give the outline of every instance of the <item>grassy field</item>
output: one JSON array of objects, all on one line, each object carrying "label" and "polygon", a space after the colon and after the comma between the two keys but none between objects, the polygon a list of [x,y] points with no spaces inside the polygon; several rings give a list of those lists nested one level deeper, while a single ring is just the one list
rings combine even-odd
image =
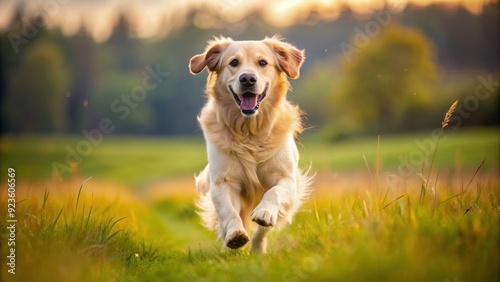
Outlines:
[{"label": "grassy field", "polygon": [[[6,171],[7,167],[19,168],[19,172],[26,178],[37,179],[59,178],[55,176],[54,164],[71,168],[72,172],[61,171],[60,175],[63,180],[76,175],[112,180],[139,188],[144,187],[155,181],[173,177],[188,177],[202,170],[206,164],[206,154],[203,138],[167,138],[105,137],[99,145],[87,148],[84,144],[92,144],[83,136],[14,136],[2,136],[0,140],[1,171]],[[427,165],[431,157],[435,142],[431,133],[422,133],[396,136],[381,136],[379,143],[376,136],[331,143],[320,140],[313,135],[303,137],[299,146],[302,166],[311,166],[318,171],[328,173],[335,172],[366,171],[366,161],[371,166],[376,162],[378,153],[380,170],[397,170],[403,159],[415,159],[416,169],[421,170],[421,164]],[[441,139],[434,167],[446,170],[474,170],[485,159],[484,170],[495,170],[499,169],[500,131],[494,128],[488,128],[446,133]],[[6,175],[0,175],[0,179],[5,179]],[[77,153],[80,145],[82,154]]]},{"label": "grassy field", "polygon": [[[429,171],[435,144],[431,133],[358,139],[328,144],[311,136],[303,137],[301,149],[303,167],[311,164],[318,173],[314,193],[298,214],[293,224],[270,234],[269,255],[261,256],[248,253],[248,249],[237,251],[223,251],[214,234],[202,228],[194,207],[195,190],[192,175],[204,167],[206,160],[203,141],[198,139],[127,138],[105,137],[101,143],[68,164],[71,171],[59,178],[52,170],[54,162],[66,164],[67,146],[76,151],[83,137],[2,137],[0,143],[2,183],[7,183],[7,167],[16,169],[15,249],[16,275],[8,273],[9,238],[6,185],[2,185],[1,201],[1,281],[497,281],[500,277],[500,229],[499,130],[490,128],[447,133],[440,141],[430,175]],[[403,172],[400,167],[414,167],[414,173]]]}]

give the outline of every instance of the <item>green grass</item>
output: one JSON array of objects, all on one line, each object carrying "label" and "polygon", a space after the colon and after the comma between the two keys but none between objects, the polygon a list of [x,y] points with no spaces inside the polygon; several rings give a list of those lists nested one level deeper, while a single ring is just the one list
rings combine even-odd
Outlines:
[{"label": "green grass", "polygon": [[[104,138],[101,144],[92,147],[89,154],[82,148],[81,160],[76,165],[76,171],[86,177],[109,179],[137,187],[144,187],[150,182],[168,177],[186,177],[198,172],[206,165],[206,155],[204,142],[201,138],[153,138],[119,137],[110,136]],[[2,136],[0,140],[0,152],[2,159],[0,167],[3,172],[9,167],[19,168],[18,173],[29,179],[45,179],[54,176],[53,164],[58,163],[64,166],[71,167],[66,161],[68,153],[67,146],[76,151],[83,136]],[[441,140],[434,167],[444,169],[473,169],[485,158],[484,170],[499,169],[500,131],[496,128],[484,128],[447,133]],[[333,143],[318,140],[313,136],[306,135],[301,142],[304,146],[300,146],[302,167],[311,164],[316,171],[341,171],[364,170],[366,166],[363,156],[372,164],[376,161],[377,137],[369,137]],[[423,151],[416,145],[415,140],[433,142],[431,132],[399,136],[381,136],[380,141],[380,167],[389,170],[397,169],[404,159],[412,158],[412,154],[416,154],[417,164],[427,163],[431,157],[427,149]],[[63,179],[72,176],[71,172],[60,173]],[[418,158],[420,153],[425,158]]]},{"label": "green grass", "polygon": [[[264,256],[250,254],[246,251],[221,251],[213,235],[201,229],[191,201],[178,199],[162,200],[147,206],[137,199],[127,203],[115,203],[108,206],[106,201],[93,199],[85,191],[77,206],[76,194],[60,198],[62,206],[52,202],[51,195],[44,205],[43,197],[29,199],[18,205],[20,223],[18,229],[17,276],[7,276],[4,264],[2,268],[2,281],[109,281],[113,279],[131,281],[344,281],[495,281],[499,275],[499,243],[500,229],[498,224],[500,200],[497,188],[485,185],[446,202],[454,195],[447,189],[437,198],[438,206],[430,197],[421,205],[411,187],[407,195],[388,205],[371,190],[368,197],[356,189],[337,198],[316,197],[317,207],[311,202],[307,203],[292,225],[271,234],[270,253]],[[140,215],[134,224],[125,205]],[[144,228],[155,228],[156,232],[141,238]],[[163,243],[148,243],[157,239],[162,237]],[[137,224],[142,225],[138,230],[132,227]],[[478,198],[475,191],[482,191]]]},{"label": "green grass", "polygon": [[[85,144],[86,140],[79,136],[3,136],[1,140],[0,152],[2,156],[1,170],[6,170],[8,166],[16,168],[26,177],[33,179],[45,179],[54,176],[53,164],[57,163],[66,167],[71,167],[71,160],[75,162],[77,171],[86,176],[109,179],[139,186],[144,185],[146,181],[151,181],[167,177],[193,175],[196,170],[201,170],[206,163],[206,156],[204,143],[202,139],[184,138],[156,138],[118,137],[106,137],[98,146],[92,146],[90,150],[81,148],[82,154],[78,154],[79,160],[75,161],[75,157],[68,157],[68,146],[71,152],[78,150],[78,144]],[[64,172],[60,173],[62,179],[72,177],[72,172]]]},{"label": "green grass", "polygon": [[[426,182],[417,173],[427,176],[429,165],[428,159],[413,177],[401,178],[399,182],[377,182],[370,180],[369,173],[378,178],[386,172],[397,173],[399,155],[407,156],[416,149],[414,139],[423,140],[429,135],[381,136],[377,155],[377,137],[329,144],[305,136],[301,163],[307,165],[312,159],[314,168],[319,171],[314,194],[297,215],[293,224],[271,233],[269,241],[269,254],[262,256],[248,253],[248,248],[238,251],[223,251],[214,234],[202,228],[194,207],[194,188],[192,174],[204,166],[206,159],[202,140],[195,139],[108,138],[79,164],[73,175],[62,180],[52,179],[47,164],[64,156],[64,146],[79,141],[74,137],[55,138],[1,137],[2,172],[10,165],[16,168],[17,200],[16,275],[9,274],[5,263],[6,209],[0,209],[2,250],[0,281],[421,281],[498,281],[500,260],[500,201],[498,171],[498,156],[499,134],[497,128],[456,132],[441,140],[436,156],[426,197],[421,200],[422,186]],[[171,180],[157,187],[148,184],[165,178]],[[6,203],[6,193],[1,193],[0,202]],[[485,164],[474,174],[485,156]],[[95,177],[83,183],[89,174]]]},{"label": "green grass", "polygon": [[[470,129],[453,132],[454,131],[445,130],[440,142],[434,165],[436,168],[447,169],[451,168],[455,169],[460,168],[467,170],[474,170],[484,157],[485,163],[484,169],[498,169],[500,152],[500,130],[496,128],[484,128],[482,129]],[[377,147],[377,136],[343,141],[334,143],[327,143],[312,136],[304,138],[301,156],[305,164],[311,161],[316,170],[333,171],[344,171],[357,170],[365,168],[364,155],[371,165],[376,161]],[[381,136],[379,152],[381,168],[389,170],[397,169],[401,164],[403,160],[414,159],[416,164],[429,164],[437,139],[430,132],[401,135],[387,136]],[[424,156],[421,162],[420,156]]]}]

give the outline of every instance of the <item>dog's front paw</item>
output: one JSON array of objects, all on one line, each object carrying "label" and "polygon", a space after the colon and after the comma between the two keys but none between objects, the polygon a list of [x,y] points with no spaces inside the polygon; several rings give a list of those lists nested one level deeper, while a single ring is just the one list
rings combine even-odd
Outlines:
[{"label": "dog's front paw", "polygon": [[277,212],[273,212],[265,208],[259,208],[259,205],[252,213],[252,221],[253,221],[264,227],[275,226],[277,221],[277,216],[278,218]]},{"label": "dog's front paw", "polygon": [[233,249],[237,249],[243,247],[249,240],[249,238],[245,230],[236,230],[231,232],[226,236],[225,241],[225,245],[229,248]]}]

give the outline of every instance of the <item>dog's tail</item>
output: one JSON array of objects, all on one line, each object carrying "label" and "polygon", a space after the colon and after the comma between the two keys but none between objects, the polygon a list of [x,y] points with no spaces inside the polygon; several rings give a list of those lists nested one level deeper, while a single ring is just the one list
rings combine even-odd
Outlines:
[{"label": "dog's tail", "polygon": [[300,207],[304,201],[308,199],[312,192],[312,185],[314,181],[314,177],[316,176],[316,173],[311,171],[312,167],[312,165],[308,165],[310,166],[306,169],[300,171],[297,176],[297,194],[299,201],[296,202],[294,206],[295,211],[297,211]]},{"label": "dog's tail", "polygon": [[199,175],[195,176],[195,182],[198,193],[200,198],[196,202],[197,212],[201,218],[203,226],[210,230],[217,230],[218,224],[218,216],[211,198],[210,187],[210,181],[208,171],[208,164],[206,167]]},{"label": "dog's tail", "polygon": [[200,198],[196,201],[197,211],[202,220],[203,226],[210,230],[217,230],[218,226],[218,216],[211,198],[210,190],[206,195],[200,195]]}]

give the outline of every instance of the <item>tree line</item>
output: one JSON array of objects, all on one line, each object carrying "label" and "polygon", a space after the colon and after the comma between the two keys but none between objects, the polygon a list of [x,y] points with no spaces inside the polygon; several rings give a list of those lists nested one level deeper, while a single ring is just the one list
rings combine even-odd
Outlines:
[{"label": "tree line", "polygon": [[125,20],[120,21],[109,40],[97,44],[83,30],[74,36],[66,37],[59,32],[46,30],[41,23],[32,38],[13,38],[13,34],[22,36],[24,27],[19,13],[9,29],[0,34],[0,61],[1,67],[0,88],[2,133],[78,133],[98,128],[104,119],[112,121],[113,134],[200,135],[195,118],[205,100],[203,91],[205,76],[190,76],[187,66],[190,56],[202,52],[208,39],[221,34],[238,39],[258,39],[278,33],[298,47],[305,48],[307,58],[299,79],[292,82],[293,90],[289,95],[290,99],[300,104],[307,114],[308,126],[332,139],[354,135],[412,131],[435,127],[450,104],[456,99],[464,101],[474,94],[479,84],[478,77],[491,81],[492,96],[478,104],[477,108],[466,121],[464,125],[498,125],[498,3],[486,6],[482,15],[474,15],[461,8],[450,10],[441,6],[408,7],[401,13],[376,12],[368,19],[360,19],[348,10],[344,11],[337,20],[330,22],[299,23],[283,29],[267,25],[256,16],[245,30],[222,29],[214,30],[202,30],[190,25],[162,39],[144,40],[131,37],[130,28]]}]

